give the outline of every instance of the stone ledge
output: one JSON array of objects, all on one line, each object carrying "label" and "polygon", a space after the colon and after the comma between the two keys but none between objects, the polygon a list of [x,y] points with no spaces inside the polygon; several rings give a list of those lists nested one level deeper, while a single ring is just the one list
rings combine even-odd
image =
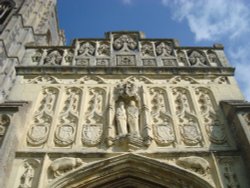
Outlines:
[{"label": "stone ledge", "polygon": [[26,103],[27,104],[29,103],[26,101],[5,101],[5,102],[0,104],[0,112],[1,112],[5,111],[4,112],[8,111],[17,112],[19,109],[19,107],[23,107]]},{"label": "stone ledge", "polygon": [[17,75],[46,75],[50,74],[57,75],[63,75],[68,74],[66,75],[74,74],[89,75],[93,74],[104,75],[108,74],[113,75],[156,75],[154,74],[163,75],[207,75],[230,76],[234,75],[235,68],[229,67],[124,67],[99,67],[95,66],[95,67],[72,66],[71,66],[17,66],[16,69]]}]

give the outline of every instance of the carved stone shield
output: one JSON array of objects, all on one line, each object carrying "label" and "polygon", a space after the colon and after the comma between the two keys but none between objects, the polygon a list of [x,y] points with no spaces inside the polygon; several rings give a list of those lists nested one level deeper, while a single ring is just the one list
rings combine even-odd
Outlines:
[{"label": "carved stone shield", "polygon": [[33,126],[32,126],[29,131],[28,133],[27,142],[31,144],[32,145],[36,145],[34,146],[40,145],[46,142],[48,135],[49,129],[49,125],[47,124],[38,124]]},{"label": "carved stone shield", "polygon": [[60,145],[66,146],[70,144],[74,141],[75,129],[73,125],[65,124],[66,125],[62,125],[57,128],[55,136],[55,142]]},{"label": "carved stone shield", "polygon": [[103,131],[103,125],[101,124],[85,124],[84,126],[83,124],[82,135],[82,141],[84,145],[91,146],[96,146],[101,140],[102,135]]},{"label": "carved stone shield", "polygon": [[194,145],[198,144],[201,140],[201,136],[199,131],[195,124],[185,124],[187,125],[183,125],[181,130],[181,134],[183,138],[184,143],[188,145]]},{"label": "carved stone shield", "polygon": [[168,146],[169,145],[175,141],[175,136],[174,131],[172,125],[168,124],[156,124],[158,125],[154,125],[153,128],[155,138],[154,138],[157,143],[157,144],[165,146]]},{"label": "carved stone shield", "polygon": [[226,141],[226,137],[223,127],[219,126],[215,126],[207,125],[206,128],[207,132],[209,136],[210,141],[215,144],[224,144]]}]

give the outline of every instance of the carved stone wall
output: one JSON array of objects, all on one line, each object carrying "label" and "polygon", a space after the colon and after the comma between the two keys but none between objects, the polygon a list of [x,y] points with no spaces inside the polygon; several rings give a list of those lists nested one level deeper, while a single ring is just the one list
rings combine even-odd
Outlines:
[{"label": "carved stone wall", "polygon": [[[220,104],[222,100],[243,99],[233,77],[234,69],[228,66],[222,48],[217,46],[204,48],[182,47],[173,39],[144,39],[142,33],[136,32],[109,32],[104,39],[75,40],[73,45],[69,47],[27,47],[21,65],[16,68],[18,76],[8,100],[29,101],[29,115],[21,121],[22,125],[14,160],[10,169],[10,176],[8,180],[8,187],[39,187],[132,187],[187,187],[191,188],[205,187],[209,188],[214,187],[247,187],[248,182],[244,165],[244,156],[240,149]],[[243,113],[241,119],[249,124],[248,113]],[[3,123],[3,127],[8,127],[8,123]]]}]

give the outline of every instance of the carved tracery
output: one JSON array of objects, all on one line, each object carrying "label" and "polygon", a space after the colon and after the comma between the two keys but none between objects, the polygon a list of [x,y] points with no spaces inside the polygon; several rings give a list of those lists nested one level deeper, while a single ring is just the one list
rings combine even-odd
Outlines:
[{"label": "carved tracery", "polygon": [[50,87],[44,89],[42,94],[42,98],[40,103],[39,106],[35,112],[32,124],[28,132],[27,139],[28,144],[32,146],[39,146],[45,143],[47,140],[52,121],[56,103],[57,98],[59,91],[55,88]]},{"label": "carved tracery", "polygon": [[153,44],[149,42],[144,42],[146,43],[142,43],[141,46],[141,50],[142,56],[154,56],[154,49]]},{"label": "carved tracery", "polygon": [[76,55],[81,56],[94,56],[95,54],[95,52],[96,48],[95,43],[91,42],[81,42],[79,45],[78,54]]},{"label": "carved tracery", "polygon": [[80,105],[80,101],[82,93],[80,89],[76,88],[72,87],[74,88],[68,88],[66,91],[66,100],[65,100],[63,109],[60,115],[59,120],[60,124],[57,126],[55,134],[55,143],[60,146],[67,146],[73,143],[75,136],[76,130],[78,123],[78,117]]},{"label": "carved tracery", "polygon": [[184,115],[185,112],[189,113],[193,113],[194,109],[193,110],[193,106],[190,99],[191,99],[189,93],[186,89],[182,88],[174,88],[173,90],[173,94],[175,99],[174,102],[175,102],[175,106],[176,114],[180,115]]},{"label": "carved tracery", "polygon": [[50,50],[52,51],[48,51],[47,56],[46,56],[44,61],[44,65],[61,65],[63,56],[63,51],[59,50]]},{"label": "carved tracery", "polygon": [[104,127],[104,123],[105,117],[104,119],[105,111],[106,93],[105,89],[99,88],[91,88],[89,89],[88,98],[89,100],[87,104],[87,108],[85,114],[85,120],[84,124],[82,128],[82,141],[84,145],[91,146],[95,146],[100,143],[102,136]]},{"label": "carved tracery", "polygon": [[175,142],[175,134],[173,126],[173,122],[171,118],[170,113],[169,107],[166,98],[166,91],[160,88],[152,88],[150,89],[151,99],[151,114],[152,118],[154,139],[155,139],[156,143],[162,146],[167,146]]},{"label": "carved tracery", "polygon": [[192,65],[190,66],[204,66],[208,65],[204,52],[195,50],[193,51],[188,52],[189,56],[188,54],[190,64]]},{"label": "carved tracery", "polygon": [[177,53],[177,59],[180,66],[187,66],[188,64],[187,58],[185,52],[181,50],[178,50]]},{"label": "carved tracery", "polygon": [[113,46],[115,50],[120,50],[127,51],[134,50],[136,49],[138,45],[136,40],[134,36],[133,35],[129,35],[123,34],[125,35],[118,36],[115,40],[114,38]]},{"label": "carved tracery", "polygon": [[206,129],[206,131],[209,137],[209,139],[212,143],[217,144],[224,144],[226,141],[226,137],[224,128],[222,124],[221,124],[217,114],[217,109],[214,98],[209,90],[205,88],[203,88],[199,87],[201,88],[196,88],[197,101],[199,106],[199,112],[201,113]]},{"label": "carved tracery", "polygon": [[220,66],[220,64],[221,64],[219,59],[217,55],[214,51],[210,50],[208,50],[207,53],[208,58],[210,62],[211,66]]},{"label": "carved tracery", "polygon": [[102,42],[101,44],[100,42],[98,49],[97,48],[98,55],[103,56],[110,56],[110,44],[108,43]]},{"label": "carved tracery", "polygon": [[173,54],[173,44],[169,42],[160,42],[156,44],[156,54],[159,56],[172,56]]}]

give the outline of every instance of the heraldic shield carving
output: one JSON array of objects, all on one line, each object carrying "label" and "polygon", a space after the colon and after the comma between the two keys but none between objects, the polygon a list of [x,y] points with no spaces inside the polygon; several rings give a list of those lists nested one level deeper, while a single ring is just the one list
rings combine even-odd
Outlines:
[{"label": "heraldic shield carving", "polygon": [[83,124],[82,135],[82,143],[87,146],[95,146],[100,143],[102,137],[103,131],[103,125],[101,124],[85,124],[84,126]]}]

